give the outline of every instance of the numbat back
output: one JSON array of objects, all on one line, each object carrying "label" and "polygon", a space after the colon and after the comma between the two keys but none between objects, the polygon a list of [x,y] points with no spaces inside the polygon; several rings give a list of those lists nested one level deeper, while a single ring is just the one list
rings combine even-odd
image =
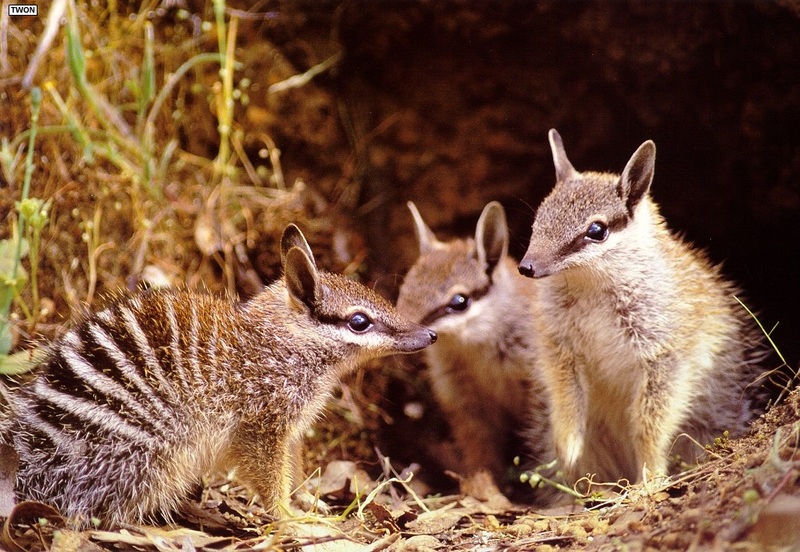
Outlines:
[{"label": "numbat back", "polygon": [[16,487],[18,497],[52,504],[70,517],[98,516],[105,525],[141,521],[158,512],[167,515],[178,506],[206,472],[219,465],[237,468],[237,475],[256,491],[270,508],[289,495],[289,448],[320,412],[339,376],[351,371],[358,362],[388,354],[416,352],[436,341],[435,333],[398,316],[389,303],[363,286],[339,276],[318,271],[307,243],[297,227],[290,225],[283,234],[281,252],[285,276],[249,301],[241,304],[190,291],[148,291],[118,300],[108,308],[85,318],[53,345],[33,380],[18,387],[0,387],[10,411],[0,429],[0,440],[16,448],[20,458]]},{"label": "numbat back", "polygon": [[594,472],[596,481],[639,480],[645,466],[652,474],[667,474],[670,454],[691,462],[703,451],[691,438],[703,446],[726,431],[741,435],[752,415],[748,387],[758,376],[754,362],[761,347],[745,313],[734,297],[738,290],[723,278],[705,256],[670,233],[649,194],[654,172],[655,144],[647,140],[632,156],[621,175],[576,171],[568,160],[558,133],[552,129],[549,135],[558,183],[536,212],[530,244],[519,268],[525,276],[540,278],[539,314],[537,321],[540,361],[552,404],[551,420],[557,456],[572,479]]},{"label": "numbat back", "polygon": [[[425,351],[434,394],[448,417],[464,465],[452,468],[465,472],[461,492],[504,506],[508,504],[495,483],[506,473],[505,452],[526,453],[540,463],[551,460],[546,407],[543,403],[543,392],[533,373],[533,329],[531,308],[537,285],[516,274],[516,262],[507,256],[508,234],[505,214],[500,203],[492,202],[486,206],[478,222],[474,239],[461,239],[445,243],[438,241],[424,222],[413,203],[409,203],[420,245],[420,256],[408,273],[400,290],[397,306],[399,312],[436,330],[439,337],[437,344]],[[520,433],[525,429],[531,449],[527,451]]]}]

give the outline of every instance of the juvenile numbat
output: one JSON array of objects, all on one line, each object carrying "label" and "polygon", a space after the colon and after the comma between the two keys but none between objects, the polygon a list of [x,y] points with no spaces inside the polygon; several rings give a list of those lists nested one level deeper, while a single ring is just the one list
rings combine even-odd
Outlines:
[{"label": "juvenile numbat", "polygon": [[641,145],[625,166],[622,175],[576,171],[568,160],[558,133],[551,129],[549,136],[558,182],[536,212],[529,248],[519,267],[520,273],[540,280],[536,322],[538,358],[551,402],[551,423],[557,456],[571,480],[593,473],[595,481],[640,480],[644,468],[656,476],[668,473],[670,456],[676,454],[686,461],[694,461],[706,445],[727,431],[732,435],[742,434],[752,416],[751,400],[761,347],[747,315],[733,296],[738,292],[701,253],[669,232],[649,192],[654,173],[655,145],[651,140]]},{"label": "juvenile numbat", "polygon": [[[410,203],[421,254],[404,279],[397,302],[398,312],[434,329],[439,337],[437,344],[425,351],[433,392],[449,421],[463,465],[454,468],[463,471],[462,492],[490,502],[496,506],[507,506],[508,502],[497,484],[506,472],[508,451],[540,463],[552,460],[547,414],[542,388],[533,371],[534,360],[532,304],[537,285],[517,274],[516,262],[507,255],[509,237],[504,210],[498,202],[492,202],[485,207],[478,222],[474,238],[440,242],[425,223],[414,204]],[[530,446],[525,446],[523,433],[527,433]]]},{"label": "juvenile numbat", "polygon": [[244,304],[189,291],[147,291],[116,300],[110,307],[86,317],[52,346],[31,382],[0,386],[5,404],[0,431],[1,440],[18,451],[20,462],[16,485],[17,498],[50,502],[69,517],[99,517],[104,525],[142,521],[156,513],[169,515],[198,483],[202,475],[217,466],[236,467],[237,476],[252,487],[268,507],[275,507],[290,494],[290,448],[323,407],[338,377],[350,372],[358,362],[384,355],[417,351],[435,342],[436,334],[397,315],[390,304],[364,286],[336,275],[318,271],[310,248],[298,228],[290,224],[281,240],[284,277]]}]

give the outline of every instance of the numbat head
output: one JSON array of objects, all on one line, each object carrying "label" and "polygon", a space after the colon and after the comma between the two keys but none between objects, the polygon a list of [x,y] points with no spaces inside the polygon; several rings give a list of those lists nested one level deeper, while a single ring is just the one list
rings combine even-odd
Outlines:
[{"label": "numbat head", "polygon": [[[542,391],[533,372],[533,332],[531,307],[537,284],[517,275],[515,262],[507,254],[509,237],[504,210],[498,202],[492,202],[485,207],[477,224],[474,239],[461,239],[444,243],[437,240],[412,202],[408,204],[413,216],[421,254],[408,273],[400,290],[397,306],[399,312],[436,330],[439,337],[437,344],[425,351],[433,390],[449,420],[464,465],[449,467],[466,475],[462,485],[462,492],[503,505],[504,498],[495,484],[506,472],[505,460],[509,452],[530,454],[542,463],[550,460],[546,409],[542,403]],[[529,435],[530,447],[524,445],[523,431]]]},{"label": "numbat head", "polygon": [[549,134],[558,183],[536,212],[529,248],[518,268],[524,275],[540,279],[537,324],[538,359],[551,402],[551,423],[557,455],[572,480],[593,472],[596,481],[639,480],[645,467],[654,474],[666,474],[672,453],[692,462],[702,451],[691,439],[705,445],[726,431],[741,435],[753,413],[748,398],[756,376],[760,345],[749,319],[734,297],[737,291],[702,254],[670,233],[649,194],[654,172],[655,145],[649,140],[636,150],[621,174],[577,172],[568,160],[558,133],[552,129]]},{"label": "numbat head", "polygon": [[249,301],[241,304],[189,291],[147,291],[117,300],[108,308],[85,318],[53,345],[31,381],[0,386],[8,411],[0,425],[0,440],[16,449],[20,460],[16,487],[18,498],[50,503],[72,518],[99,517],[104,525],[141,521],[158,512],[168,516],[190,492],[204,473],[219,465],[237,468],[237,475],[258,492],[269,508],[288,496],[290,484],[289,448],[319,413],[338,379],[361,361],[388,354],[417,352],[435,341],[436,333],[399,317],[389,303],[365,287],[340,276],[318,271],[307,243],[299,229],[291,224],[284,233],[280,249],[285,276]]},{"label": "numbat head", "polygon": [[[575,170],[566,155],[560,135],[554,130],[550,130],[549,137],[556,169],[557,185],[538,208],[533,226],[531,242],[520,267],[520,272],[527,276],[540,278],[570,267],[594,267],[608,251],[616,249],[626,250],[629,246],[629,238],[636,238],[639,227],[661,223],[648,194],[653,179],[655,158],[655,144],[651,141],[644,142],[632,156],[621,176],[605,173],[588,172],[580,173]],[[638,207],[642,215],[633,217]]]}]

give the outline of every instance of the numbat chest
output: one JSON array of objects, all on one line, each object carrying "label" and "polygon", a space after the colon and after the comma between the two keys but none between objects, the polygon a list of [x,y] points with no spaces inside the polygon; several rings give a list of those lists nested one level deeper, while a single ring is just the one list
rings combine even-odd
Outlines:
[{"label": "numbat chest", "polygon": [[290,495],[290,448],[320,412],[340,376],[349,373],[359,362],[384,355],[419,351],[436,341],[436,333],[399,316],[388,302],[360,284],[317,269],[310,248],[298,228],[290,224],[280,242],[284,276],[245,304],[190,291],[148,291],[117,299],[107,309],[87,316],[52,346],[31,380],[0,382],[4,410],[0,420],[0,442],[15,448],[20,460],[16,484],[17,497],[51,503],[68,516],[87,520],[97,516],[105,526],[143,521],[158,513],[168,516],[184,500],[206,471],[218,465],[235,467],[237,476],[259,494],[267,507],[275,508]]}]

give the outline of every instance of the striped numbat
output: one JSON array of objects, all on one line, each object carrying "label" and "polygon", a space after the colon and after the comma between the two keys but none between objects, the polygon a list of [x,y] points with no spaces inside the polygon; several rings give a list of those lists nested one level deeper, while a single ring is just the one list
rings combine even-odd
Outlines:
[{"label": "striped numbat", "polygon": [[291,224],[282,236],[281,251],[284,276],[244,304],[190,291],[147,291],[121,298],[104,310],[87,316],[53,345],[31,381],[1,385],[4,412],[0,424],[0,441],[15,448],[21,459],[15,488],[19,499],[31,499],[53,504],[65,515],[86,521],[94,515],[106,526],[143,521],[158,513],[168,516],[199,482],[201,476],[215,467],[235,467],[237,476],[259,494],[267,507],[274,508],[291,492],[291,447],[320,412],[339,376],[348,373],[361,361],[385,355],[418,351],[436,341],[436,333],[399,316],[388,302],[364,286],[338,275],[318,271],[311,251],[299,228]]}]

